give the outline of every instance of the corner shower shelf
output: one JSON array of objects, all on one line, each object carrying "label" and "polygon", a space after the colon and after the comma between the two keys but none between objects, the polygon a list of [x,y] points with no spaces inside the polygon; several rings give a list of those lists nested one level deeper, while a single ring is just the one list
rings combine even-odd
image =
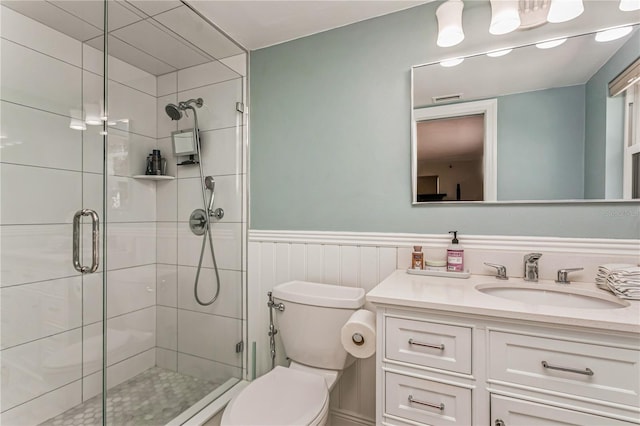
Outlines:
[{"label": "corner shower shelf", "polygon": [[175,178],[174,176],[164,175],[134,175],[133,178],[136,179],[157,180],[174,180]]}]

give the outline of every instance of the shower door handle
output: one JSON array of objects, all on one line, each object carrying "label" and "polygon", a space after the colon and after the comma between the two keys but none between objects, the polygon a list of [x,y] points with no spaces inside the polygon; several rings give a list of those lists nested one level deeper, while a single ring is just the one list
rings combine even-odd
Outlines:
[{"label": "shower door handle", "polygon": [[[93,273],[98,269],[99,263],[99,219],[98,215],[94,210],[88,209],[83,209],[76,212],[73,219],[73,263],[74,267],[78,272],[85,273]],[[80,222],[82,216],[90,216],[92,220],[92,263],[91,267],[83,266],[81,265],[80,256]]]}]

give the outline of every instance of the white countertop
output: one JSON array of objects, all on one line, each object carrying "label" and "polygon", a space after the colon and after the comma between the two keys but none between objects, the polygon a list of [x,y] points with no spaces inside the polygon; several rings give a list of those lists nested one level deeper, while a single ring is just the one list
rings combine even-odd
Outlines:
[{"label": "white countertop", "polygon": [[[482,293],[475,288],[477,284],[523,285],[522,278],[513,278],[507,281],[497,280],[494,276],[474,275],[467,279],[433,277],[408,274],[405,270],[397,270],[367,294],[366,300],[374,304],[402,308],[420,308],[452,313],[472,314],[496,317],[502,319],[509,318],[550,323],[561,323],[567,325],[640,334],[640,301],[625,300],[630,306],[610,309],[588,309],[570,308],[563,306],[535,305],[506,299]],[[555,286],[561,291],[575,291],[585,295],[592,294],[615,300],[622,300],[590,283],[557,284],[552,281],[542,280],[538,283],[525,283],[534,285]]]}]

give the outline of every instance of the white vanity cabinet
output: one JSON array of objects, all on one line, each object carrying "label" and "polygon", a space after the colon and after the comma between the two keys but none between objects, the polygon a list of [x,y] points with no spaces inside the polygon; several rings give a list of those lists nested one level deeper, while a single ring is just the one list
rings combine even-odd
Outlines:
[{"label": "white vanity cabinet", "polygon": [[440,311],[398,308],[393,306],[378,306],[377,317],[378,346],[377,361],[377,423],[385,425],[492,425],[498,426],[565,425],[625,425],[640,424],[640,351],[638,347],[638,336],[622,333],[587,331],[577,327],[543,324],[527,321],[506,321],[494,317],[444,313]]},{"label": "white vanity cabinet", "polygon": [[377,424],[403,426],[431,425],[494,426],[583,425],[640,425],[640,303],[635,302],[618,309],[576,309],[509,302],[482,294],[474,288],[487,281],[487,276],[461,280],[410,276],[402,271],[397,271],[367,294],[367,300],[375,305],[377,312],[377,351],[376,356]]},{"label": "white vanity cabinet", "polygon": [[640,353],[637,336],[620,333],[600,333],[569,326],[541,324],[529,321],[505,321],[498,318],[379,306],[377,316],[378,347],[377,360],[377,423],[385,425],[488,425],[502,426],[561,425],[625,425],[640,424]]}]

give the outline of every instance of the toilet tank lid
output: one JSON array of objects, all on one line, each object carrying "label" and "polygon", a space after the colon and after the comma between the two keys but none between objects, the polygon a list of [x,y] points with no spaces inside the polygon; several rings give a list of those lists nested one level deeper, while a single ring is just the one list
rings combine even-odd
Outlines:
[{"label": "toilet tank lid", "polygon": [[351,309],[358,309],[363,306],[365,299],[365,291],[361,288],[357,288],[315,283],[303,281],[290,281],[273,287],[273,297],[281,300],[309,305],[325,307]]}]

